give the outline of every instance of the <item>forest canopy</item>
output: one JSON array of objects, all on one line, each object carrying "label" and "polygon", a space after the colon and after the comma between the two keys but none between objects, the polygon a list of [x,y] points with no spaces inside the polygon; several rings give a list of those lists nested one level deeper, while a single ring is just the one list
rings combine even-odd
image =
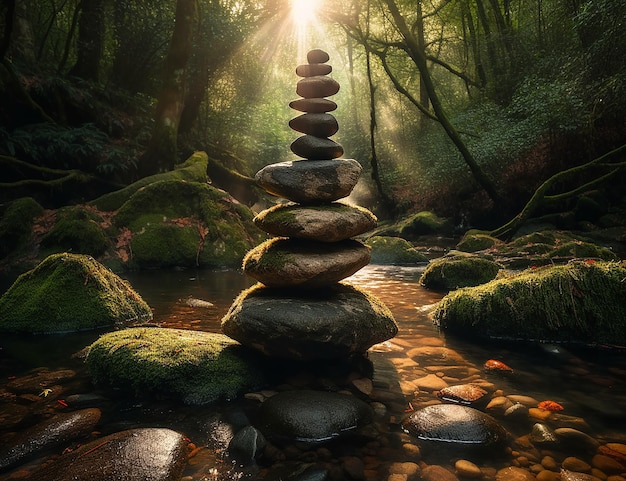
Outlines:
[{"label": "forest canopy", "polygon": [[236,183],[252,190],[254,172],[267,164],[293,158],[288,146],[295,136],[286,123],[296,114],[287,105],[295,96],[295,66],[305,62],[308,49],[321,48],[329,52],[334,76],[341,84],[336,114],[340,129],[334,138],[343,145],[347,157],[358,159],[368,172],[354,199],[387,218],[425,210],[487,228],[496,228],[520,212],[533,198],[532,212],[566,208],[579,193],[600,188],[611,203],[623,202],[626,131],[626,0],[353,0],[349,1],[247,0],[6,0],[0,8],[0,150],[2,203],[30,194],[45,206],[84,202],[146,176],[172,169],[195,151],[206,151],[210,159],[208,176],[226,191]]}]

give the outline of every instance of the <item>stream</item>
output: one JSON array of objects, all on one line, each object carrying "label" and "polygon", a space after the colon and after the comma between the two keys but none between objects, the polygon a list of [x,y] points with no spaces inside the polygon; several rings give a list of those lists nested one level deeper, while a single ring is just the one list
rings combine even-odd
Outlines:
[{"label": "stream", "polygon": [[[401,420],[413,410],[438,402],[435,389],[429,386],[435,376],[450,385],[477,381],[492,394],[528,396],[539,401],[552,400],[565,407],[559,414],[570,417],[589,434],[602,443],[626,443],[626,355],[618,349],[498,340],[479,342],[448,336],[433,325],[428,313],[444,294],[425,290],[418,282],[424,268],[370,265],[346,280],[380,298],[392,311],[399,325],[399,333],[395,338],[373,347],[368,354],[373,370],[371,399],[385,406],[385,412],[376,419],[376,435],[346,436],[324,448],[294,446],[286,449],[274,459],[270,456],[253,473],[224,461],[223,453],[232,433],[222,420],[224,414],[238,410],[245,412],[258,404],[253,395],[220,405],[199,407],[187,406],[156,399],[140,401],[118,397],[104,405],[101,432],[105,434],[130,427],[159,425],[182,431],[199,450],[190,460],[183,479],[189,481],[214,481],[255,476],[268,479],[283,479],[282,469],[290,463],[321,462],[338,467],[336,471],[330,470],[330,479],[392,479],[393,465],[414,462],[420,466],[437,463],[454,471],[454,462],[463,457],[451,446],[433,451],[424,449],[418,458],[407,446],[421,443],[401,430]],[[239,271],[172,271],[127,273],[123,275],[153,309],[155,322],[164,327],[220,332],[220,320],[240,291],[254,283]],[[0,393],[5,382],[38,369],[74,369],[80,374],[64,388],[67,394],[93,390],[83,362],[72,356],[97,338],[103,332],[84,332],[75,334],[44,336],[5,336],[0,342]],[[553,448],[523,454],[510,449],[504,453],[484,453],[472,459],[482,470],[484,479],[495,479],[495,472],[506,466],[538,467],[547,454],[558,461],[573,455],[589,464],[596,451],[574,446],[564,450]],[[486,371],[483,366],[488,359],[501,360],[513,369],[512,373]],[[311,380],[311,374],[292,374],[288,382],[294,385],[310,384],[319,389],[320,380]],[[530,426],[510,428],[514,437],[528,436]],[[417,348],[434,347],[437,355],[415,354]],[[0,474],[0,480],[18,479],[14,472]],[[200,308],[188,299],[197,299],[210,302]],[[8,429],[0,423],[0,444]],[[34,469],[39,461],[34,461],[25,470]],[[441,351],[451,354],[442,358]]]}]

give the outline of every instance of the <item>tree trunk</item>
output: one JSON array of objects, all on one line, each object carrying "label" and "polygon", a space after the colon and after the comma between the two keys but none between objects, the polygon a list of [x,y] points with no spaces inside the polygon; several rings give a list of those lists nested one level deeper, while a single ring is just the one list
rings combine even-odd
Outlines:
[{"label": "tree trunk", "polygon": [[169,50],[166,60],[162,88],[158,99],[155,117],[155,123],[148,149],[139,160],[138,170],[141,177],[173,169],[178,157],[177,148],[178,129],[184,104],[187,70],[192,48],[193,30],[194,21],[197,15],[196,0],[177,0],[175,19],[175,25]]},{"label": "tree trunk", "polygon": [[498,210],[503,208],[503,201],[492,182],[482,170],[461,138],[458,132],[449,120],[438,95],[428,69],[425,53],[420,47],[418,41],[410,31],[394,0],[384,0],[388,7],[396,25],[404,40],[408,54],[417,67],[429,96],[432,107],[447,135],[458,149],[472,173],[474,177],[490,198]]},{"label": "tree trunk", "polygon": [[104,16],[104,0],[82,0],[79,7],[81,11],[79,21],[77,45],[77,59],[69,74],[86,80],[97,82],[99,77],[100,62],[102,58],[104,49],[104,35],[105,31]]},{"label": "tree trunk", "polygon": [[31,8],[29,0],[16,0],[15,5],[13,32],[10,51],[13,63],[20,66],[21,69],[31,70],[36,69],[37,65],[35,53],[35,45],[33,32],[29,14]]}]

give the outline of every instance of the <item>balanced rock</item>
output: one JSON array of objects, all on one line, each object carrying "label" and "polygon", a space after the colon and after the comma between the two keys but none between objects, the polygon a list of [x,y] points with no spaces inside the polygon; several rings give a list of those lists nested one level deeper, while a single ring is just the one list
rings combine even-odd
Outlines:
[{"label": "balanced rock", "polygon": [[222,321],[222,331],[230,337],[269,356],[302,360],[334,359],[365,352],[372,346],[396,336],[398,328],[391,312],[379,299],[347,284],[336,284],[330,287],[307,291],[303,290],[268,288],[258,284],[239,295]]},{"label": "balanced rock", "polygon": [[38,470],[28,479],[35,481],[82,481],[105,480],[134,481],[175,481],[179,480],[187,463],[188,444],[183,435],[170,429],[158,428],[143,428],[119,432],[96,440],[80,447]]},{"label": "balanced rock", "polygon": [[333,115],[326,113],[306,113],[290,120],[289,125],[292,129],[299,132],[317,137],[329,137],[335,134],[338,130],[338,123],[336,119]]},{"label": "balanced rock", "polygon": [[315,160],[334,159],[340,157],[343,153],[343,147],[339,144],[327,138],[312,136],[314,135],[304,135],[293,141],[290,147],[291,151],[295,154],[306,159]]},{"label": "balanced rock", "polygon": [[330,77],[322,75],[316,75],[318,76],[306,77],[299,80],[296,86],[296,93],[304,98],[309,98],[326,97],[334,95],[339,91],[340,87],[339,83]]},{"label": "balanced rock", "polygon": [[258,171],[255,178],[262,188],[271,194],[282,197],[292,201],[305,204],[315,202],[331,202],[348,196],[356,185],[362,170],[361,165],[354,159],[334,159],[332,160],[302,161],[298,160],[271,164]]},{"label": "balanced rock", "polygon": [[506,438],[506,431],[495,419],[479,410],[470,407],[453,404],[439,404],[428,406],[413,413],[405,420],[403,427],[408,433],[422,440],[480,446],[489,446],[503,442]]},{"label": "balanced rock", "polygon": [[338,393],[307,390],[283,391],[271,397],[261,405],[259,415],[259,429],[270,439],[319,443],[336,438],[365,424],[371,420],[371,408],[364,402],[352,396]]},{"label": "balanced rock", "polygon": [[376,227],[377,219],[369,210],[356,206],[352,206],[340,203],[305,206],[291,203],[289,204],[280,204],[263,211],[256,216],[253,221],[256,226],[267,233],[278,236],[314,240],[324,242],[336,242],[347,239],[366,232]]},{"label": "balanced rock", "polygon": [[327,64],[316,63],[318,64],[311,64],[299,65],[296,69],[296,74],[301,77],[306,77],[321,76],[329,74],[332,72],[332,66]]},{"label": "balanced rock", "polygon": [[370,257],[370,251],[368,247],[355,240],[346,240],[330,244],[296,239],[275,238],[264,242],[247,253],[243,261],[243,269],[245,273],[269,287],[288,287],[297,286],[303,288],[316,288],[335,283],[351,275],[369,263]]},{"label": "balanced rock", "polygon": [[301,98],[290,101],[289,105],[292,109],[297,110],[302,112],[317,113],[323,113],[333,111],[337,109],[337,104],[333,101],[323,98],[311,98],[307,99]]},{"label": "balanced rock", "polygon": [[327,52],[320,49],[311,49],[307,54],[307,60],[310,64],[323,63],[328,62],[330,58]]}]

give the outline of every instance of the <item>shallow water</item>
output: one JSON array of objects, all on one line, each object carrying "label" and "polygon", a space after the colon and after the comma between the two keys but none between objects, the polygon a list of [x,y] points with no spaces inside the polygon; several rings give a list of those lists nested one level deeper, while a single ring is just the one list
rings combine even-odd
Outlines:
[{"label": "shallow water", "polygon": [[[505,341],[477,342],[448,336],[433,325],[428,313],[443,294],[423,289],[417,282],[424,268],[369,265],[347,280],[380,298],[392,311],[399,325],[399,333],[394,339],[376,346],[369,353],[374,391],[369,397],[386,405],[386,412],[375,422],[378,433],[361,438],[348,437],[336,443],[322,456],[319,449],[307,453],[307,449],[297,448],[297,454],[276,456],[281,462],[266,461],[258,475],[277,478],[275,464],[283,465],[292,458],[295,463],[324,461],[328,465],[344,466],[346,453],[361,460],[363,477],[367,479],[387,479],[391,462],[414,461],[403,447],[407,442],[421,443],[401,432],[400,423],[409,411],[438,401],[435,391],[418,387],[416,381],[433,372],[451,385],[476,381],[506,395],[518,394],[558,402],[565,408],[561,414],[577,418],[577,423],[586,422],[585,431],[603,443],[610,442],[626,443],[626,360],[623,351],[536,343],[518,343]],[[169,271],[133,273],[125,276],[154,310],[154,321],[164,327],[195,329],[220,333],[220,321],[239,292],[254,283],[237,271]],[[103,417],[102,433],[107,433],[130,427],[157,425],[183,430],[196,446],[208,446],[192,458],[185,474],[191,480],[239,478],[244,472],[223,462],[221,455],[232,433],[221,417],[233,407],[248,412],[255,402],[243,399],[225,406],[191,407],[158,401],[118,398],[111,402]],[[70,356],[98,338],[100,331],[75,334],[31,337],[7,336],[0,341],[0,378],[2,383],[38,368],[72,368],[84,374],[83,362]],[[510,450],[504,453],[484,453],[471,459],[484,469],[485,477],[506,465],[520,465],[520,456]],[[441,464],[451,468],[455,460],[466,456],[450,447],[435,452],[424,449],[420,459],[423,464]],[[419,346],[448,347],[455,360],[439,358],[409,358],[406,353]],[[514,369],[512,375],[485,371],[482,364],[489,359],[498,359]],[[588,463],[595,452],[575,448],[573,452],[550,450],[557,459],[574,454]],[[64,387],[67,393],[89,389],[88,376],[79,377],[75,384]],[[515,437],[528,435],[528,426],[507,426]],[[446,374],[445,366],[460,366],[461,375]],[[208,301],[211,305],[189,306],[189,299]],[[309,376],[309,382],[314,388],[324,384],[320,381],[311,381]],[[541,453],[529,463],[538,463],[545,453]],[[11,479],[11,472],[0,476],[0,480]],[[340,474],[334,473],[332,478],[343,479]]]}]

